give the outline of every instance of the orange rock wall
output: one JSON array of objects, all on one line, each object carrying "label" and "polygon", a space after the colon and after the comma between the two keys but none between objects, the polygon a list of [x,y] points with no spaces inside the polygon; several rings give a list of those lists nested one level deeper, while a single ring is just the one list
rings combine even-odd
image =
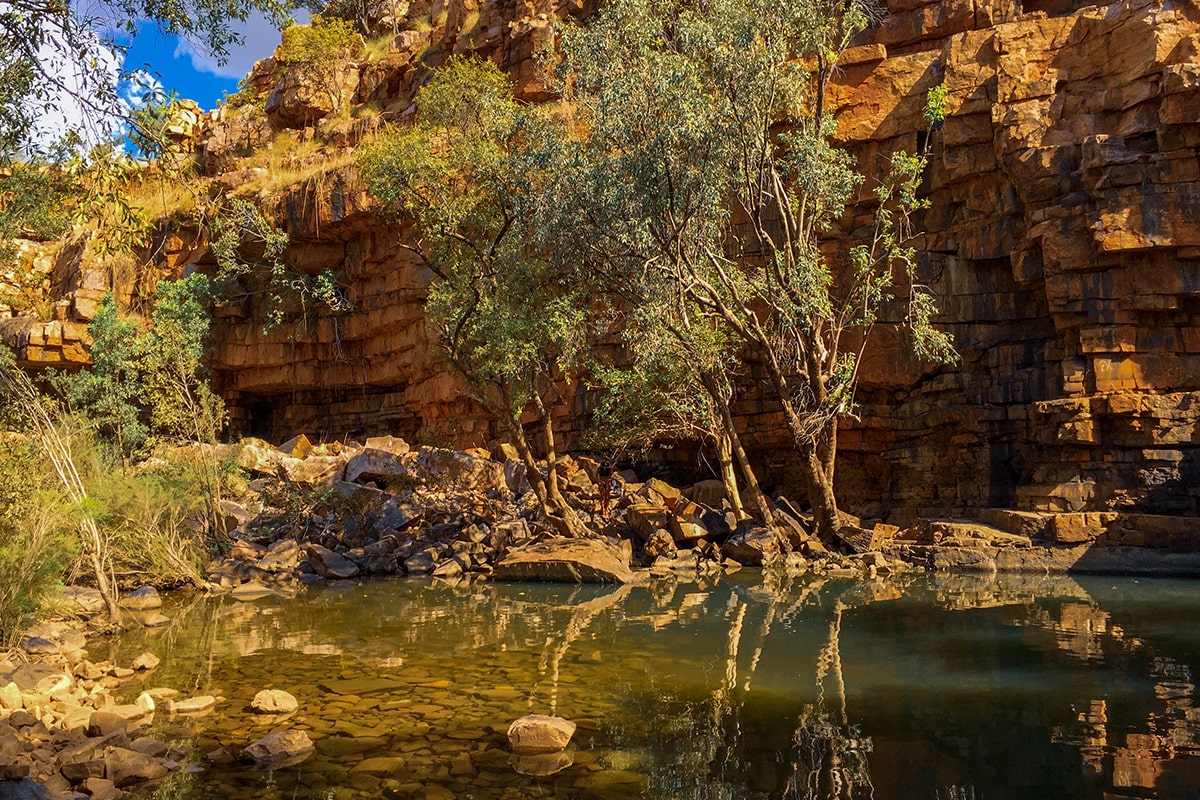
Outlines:
[{"label": "orange rock wall", "polygon": [[[948,513],[993,505],[1069,512],[1116,507],[1195,515],[1200,511],[1197,413],[1200,389],[1200,10],[1196,3],[1133,2],[1084,7],[1079,3],[892,1],[890,15],[866,45],[849,52],[839,82],[839,132],[867,168],[885,152],[929,141],[933,159],[925,181],[932,205],[925,218],[927,256],[923,277],[939,294],[942,322],[955,334],[963,360],[956,367],[929,372],[907,362],[890,337],[881,337],[863,378],[861,421],[842,431],[840,479],[847,499],[870,505],[875,492],[914,511]],[[944,125],[927,135],[920,114],[926,90],[940,83],[950,91]]]},{"label": "orange rock wall", "polygon": [[[847,508],[902,523],[918,515],[971,514],[988,507],[1084,512],[1119,510],[1200,516],[1200,72],[1200,5],[1179,0],[1090,6],[1068,0],[889,0],[890,14],[844,56],[833,92],[840,135],[868,175],[894,150],[930,146],[922,280],[934,289],[961,356],[959,364],[938,368],[914,362],[894,326],[872,332],[863,363],[859,416],[840,431],[839,492]],[[299,432],[326,439],[380,433],[455,445],[485,444],[494,434],[488,422],[445,372],[426,337],[420,308],[428,278],[398,244],[408,232],[377,220],[351,166],[260,201],[290,228],[292,265],[314,273],[328,267],[344,273],[355,310],[342,318],[318,313],[265,334],[248,304],[220,309],[213,365],[237,430],[281,441]],[[525,99],[545,99],[545,89],[531,54],[547,42],[552,15],[590,12],[592,3],[439,0],[440,23],[419,38],[402,32],[384,60],[364,64],[346,79],[347,102],[376,104],[387,118],[403,117],[421,73],[412,54],[420,49],[428,63],[462,51],[490,54],[515,77]],[[274,115],[219,114],[208,120],[202,148],[208,173],[232,189],[248,178],[243,156],[296,118],[272,64],[263,63],[251,83],[276,96]],[[796,493],[786,428],[771,399],[752,378],[742,389],[736,410],[769,486]],[[377,120],[320,124],[300,135],[351,147]],[[23,337],[41,361],[81,337],[60,324]],[[930,132],[921,115],[927,90],[941,83],[949,90],[946,120]],[[560,410],[560,426],[569,445],[592,398],[578,389]],[[867,204],[849,211],[841,233],[852,237],[870,222]],[[196,249],[176,248],[174,267],[204,260]],[[678,447],[663,458],[695,467],[696,453]],[[65,310],[59,323],[86,321],[84,310]]]},{"label": "orange rock wall", "polygon": [[[840,431],[839,491],[847,507],[900,522],[920,514],[969,514],[985,506],[1084,512],[1112,508],[1200,516],[1200,190],[1200,10],[1196,3],[1136,2],[1086,7],[1068,2],[892,0],[890,16],[844,57],[834,94],[840,135],[868,173],[894,149],[931,148],[922,276],[940,298],[941,323],[955,334],[961,362],[937,369],[908,358],[897,329],[883,327],[873,332],[863,367],[859,417]],[[464,445],[484,443],[492,430],[431,355],[419,312],[425,277],[396,244],[401,233],[374,220],[351,172],[321,193],[297,191],[279,201],[297,247],[313,265],[344,269],[357,310],[344,320],[321,319],[313,328],[263,334],[249,321],[228,320],[219,330],[216,372],[242,430],[281,439],[299,431],[324,437],[386,432]],[[784,423],[773,403],[749,380],[736,407],[769,485],[795,492]],[[947,118],[931,132],[921,116],[927,90],[941,83],[949,89]],[[496,56],[536,96],[537,81],[524,49],[508,48]],[[502,6],[510,29],[542,30],[546,10]],[[578,392],[563,410],[562,429],[570,441],[589,399]],[[377,99],[410,89],[378,72],[368,82]],[[865,205],[844,220],[849,236],[869,220]],[[460,45],[452,28],[442,32],[448,53]],[[677,449],[670,457],[693,464],[695,455]]]}]

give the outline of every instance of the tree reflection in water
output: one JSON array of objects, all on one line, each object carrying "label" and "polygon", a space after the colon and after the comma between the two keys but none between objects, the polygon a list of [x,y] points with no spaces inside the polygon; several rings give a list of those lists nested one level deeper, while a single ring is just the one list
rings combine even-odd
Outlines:
[{"label": "tree reflection in water", "polygon": [[[347,785],[373,782],[353,771],[370,756],[403,754],[404,780],[478,799],[541,796],[575,800],[641,797],[651,800],[968,800],[986,797],[1122,798],[1185,797],[1200,784],[1195,668],[1200,660],[1200,634],[1192,623],[1200,611],[1195,584],[1007,576],[903,576],[871,582],[769,573],[663,579],[616,588],[396,581],[319,585],[298,597],[271,597],[248,603],[216,598],[167,608],[174,625],[95,644],[93,654],[124,665],[148,648],[164,656],[160,669],[126,686],[131,698],[151,683],[228,698],[211,717],[194,720],[200,754],[221,747],[234,752],[260,733],[244,710],[259,687],[284,687],[299,698],[303,708],[291,723],[312,730],[319,752],[295,774],[276,778],[312,800],[335,788],[349,797],[380,797]],[[579,722],[571,767],[538,779],[512,773],[502,731],[514,717],[530,712],[562,714]],[[227,797],[240,784],[265,797],[265,777],[233,766],[207,768],[181,797]],[[326,682],[362,678],[395,686],[364,698],[324,689]],[[467,753],[469,765],[456,774],[444,774]],[[352,748],[356,736],[378,742]]]}]

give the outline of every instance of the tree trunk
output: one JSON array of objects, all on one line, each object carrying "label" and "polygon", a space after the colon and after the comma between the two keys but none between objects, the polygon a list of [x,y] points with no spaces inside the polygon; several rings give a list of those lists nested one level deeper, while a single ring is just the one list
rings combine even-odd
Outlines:
[{"label": "tree trunk", "polygon": [[547,479],[547,496],[548,504],[553,513],[548,518],[563,536],[580,538],[588,536],[588,530],[579,517],[574,508],[569,505],[559,489],[556,467],[557,458],[552,416],[539,394],[534,390],[533,399],[541,420],[546,441]]},{"label": "tree trunk", "polygon": [[575,538],[586,537],[587,529],[574,510],[567,504],[558,491],[552,461],[546,477],[542,474],[520,421],[504,414],[496,414],[508,431],[510,443],[516,448],[526,469],[529,483],[537,498],[542,512],[547,521],[562,535]]},{"label": "tree trunk", "polygon": [[109,579],[104,551],[104,541],[102,535],[92,519],[86,518],[82,524],[86,533],[86,538],[92,539],[88,548],[88,557],[98,589],[104,599],[109,620],[113,624],[117,626],[120,622],[121,615],[117,599],[116,588],[110,583]]},{"label": "tree trunk", "polygon": [[811,445],[801,448],[801,464],[808,490],[808,499],[813,511],[817,537],[828,547],[837,543],[836,531],[840,526],[840,516],[832,481],[815,448]]},{"label": "tree trunk", "polygon": [[723,428],[717,436],[716,441],[721,478],[726,494],[735,517],[739,520],[745,518],[746,514],[739,491],[733,457],[731,440],[729,435]]},{"label": "tree trunk", "polygon": [[817,538],[825,545],[832,546],[837,543],[836,532],[840,524],[840,515],[833,487],[836,452],[836,436],[837,416],[831,416],[815,434],[805,429],[804,420],[792,401],[785,378],[773,362],[765,358],[769,378],[777,393],[796,447],[799,454],[801,471],[805,481],[809,503],[813,512]]},{"label": "tree trunk", "polygon": [[768,500],[763,492],[743,447],[736,429],[729,405],[725,398],[721,396],[713,379],[707,375],[702,375],[701,379],[719,412],[724,431],[728,437],[732,453],[743,475],[745,486],[745,492],[752,514],[757,521],[769,528],[774,528],[774,521]]}]

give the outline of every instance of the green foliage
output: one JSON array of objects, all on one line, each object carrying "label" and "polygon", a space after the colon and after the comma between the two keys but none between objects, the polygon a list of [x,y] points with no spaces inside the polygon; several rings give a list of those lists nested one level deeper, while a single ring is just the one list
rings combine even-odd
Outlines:
[{"label": "green foliage", "polygon": [[115,572],[119,575],[132,575],[134,580],[162,585],[202,585],[208,547],[197,524],[204,512],[203,496],[195,490],[202,482],[196,464],[181,456],[134,473],[106,467],[104,453],[98,449],[94,468],[88,479],[91,497],[97,502],[96,519],[109,538]]},{"label": "green foliage", "polygon": [[561,25],[563,91],[575,111],[573,155],[557,168],[553,228],[577,231],[566,248],[571,257],[604,271],[608,283],[637,305],[652,304],[682,332],[717,324],[761,363],[792,431],[823,534],[832,535],[837,513],[832,487],[837,419],[851,412],[860,353],[844,347],[850,333],[868,331],[900,285],[909,292],[908,317],[923,355],[946,356],[950,339],[929,327],[934,307],[928,288],[916,282],[911,216],[923,206],[917,195],[922,159],[899,155],[885,173],[873,176],[877,208],[874,229],[865,241],[837,252],[824,240],[851,203],[857,202],[864,178],[855,171],[854,158],[834,146],[835,123],[826,108],[826,90],[840,53],[869,21],[868,3],[837,0],[716,0],[698,5],[686,0],[613,0],[588,25]]},{"label": "green foliage", "polygon": [[34,622],[45,606],[48,593],[59,584],[66,569],[77,554],[77,545],[71,540],[69,514],[61,497],[52,490],[35,448],[30,442],[17,438],[7,438],[0,442],[0,647],[12,645],[21,631]]},{"label": "green foliage", "polygon": [[313,16],[311,24],[304,26],[293,26],[283,31],[281,44],[277,53],[278,61],[290,66],[303,66],[340,64],[354,55],[361,46],[362,39],[348,20],[336,18],[327,18],[319,14]]},{"label": "green foliage", "polygon": [[727,403],[732,393],[731,381],[738,370],[736,344],[721,327],[677,315],[667,298],[644,298],[624,319],[623,339],[632,363],[622,369],[595,364],[589,371],[604,391],[593,414],[586,438],[587,447],[625,454],[643,454],[657,442],[675,440],[713,440],[720,437],[723,425],[718,403]]},{"label": "green foliage", "polygon": [[122,318],[111,292],[103,298],[88,329],[93,341],[90,351],[92,363],[90,369],[71,374],[58,374],[53,383],[72,409],[82,414],[100,434],[111,439],[125,463],[141,452],[149,432],[141,417],[145,391],[139,347],[140,326]]},{"label": "green foliage", "polygon": [[129,120],[129,139],[143,158],[150,161],[161,160],[169,156],[178,155],[181,151],[180,146],[167,134],[167,128],[174,120],[180,108],[178,95],[173,91],[166,94],[150,94],[143,98],[142,104],[131,112]]},{"label": "green foliage", "polygon": [[267,333],[284,323],[298,320],[306,326],[311,313],[322,307],[335,314],[348,313],[352,306],[339,275],[328,268],[315,275],[308,275],[292,268],[285,259],[289,235],[266,219],[256,205],[248,201],[235,199],[228,210],[215,219],[212,250],[218,264],[214,292],[218,302],[231,302],[247,296],[257,297],[262,301],[263,331]]},{"label": "green foliage", "polygon": [[0,241],[19,237],[45,241],[55,239],[67,230],[70,224],[64,208],[71,188],[62,180],[61,170],[52,164],[34,161],[18,161],[10,164],[0,175]]},{"label": "green foliage", "polygon": [[587,285],[560,269],[532,244],[542,181],[547,180],[546,148],[553,146],[554,132],[540,112],[512,100],[510,80],[491,62],[455,58],[437,71],[418,95],[418,123],[390,136],[365,153],[361,164],[372,192],[393,212],[415,218],[423,235],[423,248],[415,251],[435,275],[426,305],[426,317],[447,357],[487,406],[515,420],[557,374],[573,372],[579,361],[584,337]]},{"label": "green foliage", "polygon": [[949,92],[948,87],[943,83],[928,90],[926,103],[922,116],[931,127],[944,121],[946,115]]},{"label": "green foliage", "polygon": [[225,411],[223,402],[206,381],[207,369],[203,363],[211,320],[206,307],[211,295],[211,281],[199,272],[179,280],[159,282],[149,330],[142,336],[141,349],[146,400],[150,407],[152,425],[169,439],[177,441],[213,443],[224,426]]},{"label": "green foliage", "polygon": [[[227,56],[228,48],[242,40],[231,20],[245,20],[252,12],[261,11],[279,26],[286,20],[291,4],[283,0],[117,0],[105,4],[47,3],[14,0],[0,7],[0,162],[6,162],[28,148],[30,131],[36,118],[56,112],[57,105],[74,102],[83,110],[92,139],[110,122],[124,117],[127,107],[121,103],[112,73],[113,59],[118,64],[143,21],[152,20],[162,32],[181,35],[200,42],[220,58]],[[47,58],[46,51],[55,52],[57,63]]]}]

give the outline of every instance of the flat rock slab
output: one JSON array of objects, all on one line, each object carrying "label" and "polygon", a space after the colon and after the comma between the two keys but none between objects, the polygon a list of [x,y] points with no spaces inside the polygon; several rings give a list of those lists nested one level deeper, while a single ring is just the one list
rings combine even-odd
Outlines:
[{"label": "flat rock slab", "polygon": [[350,695],[363,696],[380,693],[401,691],[407,688],[406,684],[395,680],[383,678],[351,678],[351,679],[323,681],[317,684],[321,690],[338,695]]},{"label": "flat rock slab", "polygon": [[582,583],[628,583],[634,579],[625,551],[604,541],[593,539],[562,539],[543,542],[509,552],[496,566],[494,579],[504,581],[528,581]]}]

